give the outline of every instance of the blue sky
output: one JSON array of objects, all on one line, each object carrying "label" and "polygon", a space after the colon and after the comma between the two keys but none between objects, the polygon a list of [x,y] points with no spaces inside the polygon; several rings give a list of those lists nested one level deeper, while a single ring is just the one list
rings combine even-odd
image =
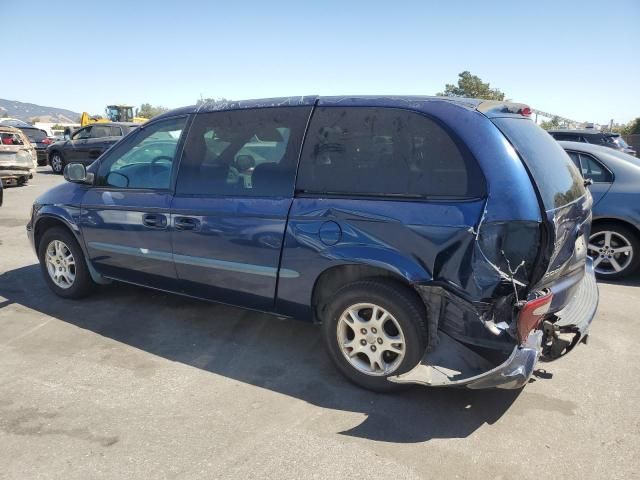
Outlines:
[{"label": "blue sky", "polygon": [[[3,12],[1,33],[12,48],[3,50],[3,73],[0,77],[0,97],[81,111],[102,112],[106,103],[149,103],[175,107],[194,103],[200,96],[236,99],[307,94],[434,94],[457,80],[457,74],[466,69],[504,91],[510,99],[577,120],[605,123],[611,118],[623,123],[640,115],[640,1],[453,1],[267,1],[153,1],[111,0],[103,2],[0,0]],[[18,61],[16,75],[9,74],[12,60]]]}]

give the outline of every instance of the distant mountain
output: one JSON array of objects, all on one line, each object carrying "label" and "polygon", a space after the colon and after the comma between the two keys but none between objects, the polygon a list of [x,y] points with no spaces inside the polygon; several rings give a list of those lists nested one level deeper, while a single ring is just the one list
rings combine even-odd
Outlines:
[{"label": "distant mountain", "polygon": [[26,121],[30,121],[35,118],[42,122],[76,123],[80,117],[79,113],[70,110],[59,108],[43,106],[35,104],[3,99],[0,99],[0,116],[6,116],[20,119]]}]

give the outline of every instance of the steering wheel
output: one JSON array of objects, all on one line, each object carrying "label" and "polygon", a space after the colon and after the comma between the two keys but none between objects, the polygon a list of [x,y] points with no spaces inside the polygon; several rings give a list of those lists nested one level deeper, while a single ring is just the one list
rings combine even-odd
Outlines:
[{"label": "steering wheel", "polygon": [[156,157],[151,161],[151,165],[153,166],[157,164],[158,162],[162,160],[166,160],[170,163],[174,162],[173,161],[173,158],[169,156],[163,155]]}]

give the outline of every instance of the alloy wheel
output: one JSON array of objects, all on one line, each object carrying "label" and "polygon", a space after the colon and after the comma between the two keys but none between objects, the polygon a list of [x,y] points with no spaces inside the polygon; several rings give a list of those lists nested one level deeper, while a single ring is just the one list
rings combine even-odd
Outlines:
[{"label": "alloy wheel", "polygon": [[58,154],[54,154],[51,159],[51,166],[54,172],[59,173],[62,171],[62,157]]},{"label": "alloy wheel", "polygon": [[608,275],[617,274],[628,268],[632,264],[634,252],[632,245],[628,238],[618,232],[609,230],[604,230],[591,235],[588,247],[588,251],[594,262],[594,268],[596,272],[601,275]]},{"label": "alloy wheel", "polygon": [[46,264],[49,275],[54,284],[61,288],[66,289],[70,288],[74,283],[76,276],[76,267],[75,260],[71,251],[65,243],[59,240],[52,240],[48,245],[46,251]]},{"label": "alloy wheel", "polygon": [[400,365],[405,356],[406,346],[404,335],[398,322],[390,313],[380,306],[370,303],[360,303],[348,307],[342,314],[337,324],[337,341],[342,353],[351,366],[363,373],[373,376],[381,376],[388,375],[395,371]]}]

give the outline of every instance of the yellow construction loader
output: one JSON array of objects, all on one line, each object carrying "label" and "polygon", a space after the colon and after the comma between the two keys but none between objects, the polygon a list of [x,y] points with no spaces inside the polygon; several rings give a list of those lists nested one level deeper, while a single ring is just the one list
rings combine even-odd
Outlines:
[{"label": "yellow construction loader", "polygon": [[83,112],[81,116],[80,123],[82,127],[92,123],[117,122],[126,122],[143,123],[147,121],[146,118],[134,116],[133,106],[127,105],[108,105],[105,109],[105,117],[91,117],[87,112]]}]

